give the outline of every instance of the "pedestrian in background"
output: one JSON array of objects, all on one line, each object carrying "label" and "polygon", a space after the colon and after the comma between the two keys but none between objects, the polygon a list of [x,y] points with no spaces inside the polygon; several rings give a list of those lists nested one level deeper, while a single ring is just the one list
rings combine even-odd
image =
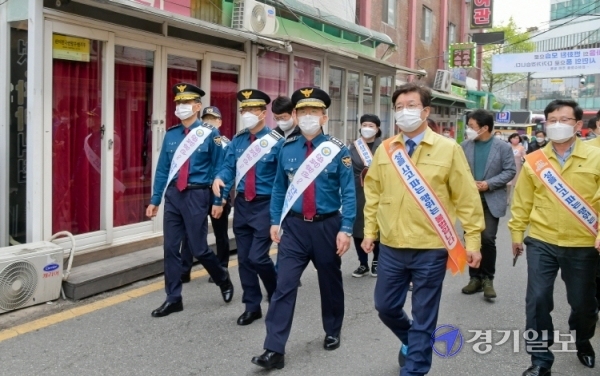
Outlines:
[{"label": "pedestrian in background", "polygon": [[497,296],[493,283],[496,270],[496,237],[500,218],[506,214],[507,191],[506,186],[516,174],[516,167],[511,148],[507,143],[492,136],[494,124],[494,114],[482,108],[469,113],[467,128],[468,139],[461,144],[464,151],[476,184],[484,211],[485,229],[481,235],[481,252],[482,260],[479,268],[469,267],[470,282],[461,291],[466,294],[472,294],[483,291],[485,298],[491,299]]},{"label": "pedestrian in background", "polygon": [[527,150],[527,154],[531,153],[539,149],[544,147],[547,144],[546,135],[545,131],[541,130],[537,130],[535,134],[536,135],[535,140],[531,143],[530,143],[528,148]]},{"label": "pedestrian in background", "polygon": [[523,163],[524,158],[526,154],[526,149],[522,146],[520,137],[518,133],[514,133],[509,136],[508,141],[512,149],[516,167],[516,174],[513,180],[507,184],[508,187],[507,204],[509,206],[512,199],[515,184],[518,177],[520,173]]},{"label": "pedestrian in background", "polygon": [[[478,193],[463,151],[456,142],[433,132],[425,121],[431,110],[431,90],[410,82],[399,87],[392,96],[396,123],[403,133],[384,141],[376,151],[365,181],[365,226],[362,247],[366,252],[373,252],[378,235],[381,239],[377,281],[374,294],[375,306],[381,320],[401,341],[398,358],[402,376],[428,374],[432,360],[431,337],[436,327],[443,283],[447,266],[456,274],[467,264],[473,268],[479,267],[480,259],[481,233],[484,228],[483,211],[480,200],[473,199]],[[412,321],[403,309],[411,280],[414,286],[412,294]],[[457,216],[465,230],[466,252],[453,227]]]},{"label": "pedestrian in background", "polygon": [[[598,317],[598,308],[595,300],[596,288],[596,276],[600,246],[597,215],[600,208],[600,150],[578,139],[575,135],[582,126],[583,111],[574,100],[556,100],[549,103],[544,112],[547,120],[546,129],[550,143],[546,147],[528,155],[521,174],[517,181],[509,224],[512,240],[513,255],[517,258],[524,250],[525,243],[527,262],[526,329],[535,333],[526,340],[527,350],[531,357],[531,365],[522,376],[550,376],[555,357],[550,349],[555,340],[554,329],[551,314],[554,307],[553,297],[555,280],[559,271],[566,287],[567,300],[570,306],[569,330],[574,333],[578,359],[584,366],[594,368],[595,354],[589,340],[593,337]],[[528,230],[528,237],[523,237]]]},{"label": "pedestrian in background", "polygon": [[372,162],[374,153],[381,143],[380,119],[377,115],[369,114],[364,114],[360,119],[361,126],[360,131],[361,136],[350,145],[350,151],[354,176],[354,183],[356,191],[356,203],[357,213],[353,231],[353,238],[359,262],[359,267],[352,274],[353,277],[360,278],[370,273],[373,277],[377,277],[377,267],[379,252],[379,241],[375,241],[374,246],[372,263],[370,269],[368,262],[368,254],[360,247],[364,237],[364,214],[363,210],[365,205],[364,186],[364,179]]}]

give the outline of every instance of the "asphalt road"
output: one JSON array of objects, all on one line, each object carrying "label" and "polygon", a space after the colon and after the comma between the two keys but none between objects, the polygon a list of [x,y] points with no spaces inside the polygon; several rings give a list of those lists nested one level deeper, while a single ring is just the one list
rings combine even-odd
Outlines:
[{"label": "asphalt road", "polygon": [[[250,363],[252,356],[261,354],[265,331],[263,318],[246,327],[236,326],[236,320],[243,310],[237,267],[232,270],[236,293],[232,304],[224,304],[217,287],[207,282],[207,276],[195,279],[184,287],[184,311],[161,319],[152,318],[149,313],[165,299],[162,290],[146,294],[24,334],[0,342],[0,375],[265,375],[399,375],[397,357],[399,342],[379,320],[373,306],[373,289],[376,281],[374,277],[352,278],[350,273],[358,266],[355,252],[352,248],[342,259],[346,300],[346,312],[340,349],[330,352],[322,349],[324,334],[321,323],[318,284],[314,268],[310,264],[302,278],[291,336],[287,348],[285,369],[267,372]],[[473,343],[466,343],[454,357],[444,358],[435,355],[430,375],[520,375],[530,364],[522,338],[515,350],[514,331],[522,333],[525,321],[526,262],[524,256],[513,268],[508,230],[504,218],[499,229],[496,286],[498,298],[487,302],[481,294],[466,296],[459,291],[467,282],[469,276],[446,277],[438,325],[458,326],[466,342],[474,336],[469,330],[491,330],[493,343],[501,341],[506,330],[512,332],[504,345],[493,346],[490,352],[482,355],[473,350]],[[85,306],[91,302],[100,303],[126,291],[134,293],[143,287],[158,282],[159,278],[78,302],[62,302],[30,308],[0,316],[0,330],[49,314]],[[599,375],[598,369],[588,369],[579,363],[574,353],[557,353],[552,375]],[[558,277],[556,282],[554,320],[556,330],[567,334],[569,308],[566,301],[564,284]],[[600,339],[597,335],[591,342],[600,352]],[[406,310],[410,310],[411,302],[407,301]],[[268,309],[265,302],[263,312]]]}]

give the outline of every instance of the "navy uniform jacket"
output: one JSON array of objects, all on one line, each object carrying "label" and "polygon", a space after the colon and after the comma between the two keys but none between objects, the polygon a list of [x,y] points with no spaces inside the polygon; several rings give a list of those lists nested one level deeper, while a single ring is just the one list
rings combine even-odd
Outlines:
[{"label": "navy uniform jacket", "polygon": [[[193,154],[189,159],[190,164],[189,171],[188,184],[211,185],[215,175],[222,163],[223,157],[223,148],[221,145],[221,136],[216,128],[197,119],[190,127],[190,131],[200,126],[206,129],[211,133],[208,137]],[[167,181],[172,160],[176,150],[185,137],[184,128],[182,123],[169,129],[164,138],[155,174],[153,194],[151,200],[151,204],[156,205],[160,204]],[[214,205],[221,206],[222,202],[220,198],[216,198],[213,203]],[[171,182],[176,182],[179,174],[178,172],[174,177]]]},{"label": "navy uniform jacket", "polygon": [[[222,193],[222,197],[228,197],[230,191],[233,187],[235,183],[236,167],[237,162],[244,152],[251,144],[249,131],[245,129],[237,133],[225,150],[225,157],[221,168],[215,178],[220,178],[226,185]],[[284,142],[284,138],[280,138],[270,151],[265,155],[255,164],[256,190],[256,195],[271,195],[273,184],[277,169],[278,156]],[[255,135],[257,140],[273,131],[266,126]],[[243,176],[236,190],[241,193],[245,191],[245,186],[246,176]]]},{"label": "navy uniform jacket", "polygon": [[[312,140],[313,151],[322,143],[330,140],[340,146],[341,150],[317,177],[314,181],[315,187],[317,215],[332,213],[342,208],[342,215],[341,232],[352,233],[354,223],[356,215],[356,202],[354,181],[349,150],[342,142],[328,135],[320,134]],[[300,165],[304,162],[307,148],[305,144],[307,139],[301,134],[287,139],[282,148],[279,158],[277,172],[273,188],[270,210],[272,225],[279,225],[286,192],[288,187]],[[292,206],[291,211],[302,213],[302,205],[303,195],[301,195]]]}]

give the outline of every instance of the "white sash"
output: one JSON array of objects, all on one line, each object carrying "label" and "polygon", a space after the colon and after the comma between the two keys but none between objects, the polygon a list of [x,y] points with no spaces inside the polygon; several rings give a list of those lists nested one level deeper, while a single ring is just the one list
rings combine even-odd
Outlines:
[{"label": "white sash", "polygon": [[283,234],[281,225],[285,217],[299,197],[325,168],[328,164],[332,162],[335,157],[341,150],[339,146],[329,140],[320,144],[301,165],[296,172],[292,181],[288,187],[286,193],[279,225],[280,227],[279,234],[280,238]]},{"label": "white sash", "polygon": [[274,145],[278,142],[281,137],[277,132],[272,131],[259,139],[256,139],[244,152],[236,162],[236,169],[235,186],[237,187],[241,180],[254,165],[264,156],[270,152]]},{"label": "white sash", "polygon": [[[89,138],[93,135],[91,134],[85,138],[84,143],[84,151],[89,162],[94,169],[98,174],[101,174],[101,159],[93,150],[89,144]],[[126,189],[125,185],[119,180],[115,178],[114,181],[115,187],[115,191],[119,193],[123,193]]]},{"label": "white sash", "polygon": [[373,155],[369,147],[368,146],[361,137],[354,141],[354,144],[358,152],[360,157],[363,161],[364,167],[369,168],[371,164],[373,159]]},{"label": "white sash", "polygon": [[212,133],[212,129],[206,128],[201,125],[195,129],[191,129],[184,139],[179,145],[176,150],[172,160],[168,178],[167,181],[167,186],[183,165],[191,156],[204,142]]}]

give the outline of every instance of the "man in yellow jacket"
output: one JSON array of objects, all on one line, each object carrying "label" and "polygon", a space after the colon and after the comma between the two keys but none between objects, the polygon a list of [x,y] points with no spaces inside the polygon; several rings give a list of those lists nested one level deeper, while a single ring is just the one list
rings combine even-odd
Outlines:
[{"label": "man in yellow jacket", "polygon": [[[432,355],[431,336],[436,327],[443,282],[449,255],[441,236],[453,238],[465,252],[457,239],[454,224],[458,216],[465,232],[467,264],[475,268],[479,267],[481,234],[484,228],[483,210],[476,185],[461,147],[452,139],[446,138],[428,129],[426,120],[430,112],[431,93],[428,88],[409,83],[399,87],[393,95],[396,125],[401,129],[401,134],[384,142],[375,154],[364,184],[366,203],[364,210],[365,224],[362,248],[368,253],[373,250],[374,242],[380,235],[380,258],[377,283],[375,289],[375,306],[382,321],[402,342],[398,358],[401,368],[401,375],[426,375],[431,367]],[[413,284],[412,302],[413,322],[403,309],[411,280]],[[444,232],[434,225],[431,215],[438,219],[441,212],[448,215]],[[405,150],[405,154],[390,154],[390,150]]]},{"label": "man in yellow jacket", "polygon": [[[547,135],[550,140],[549,144],[528,156],[516,184],[509,225],[511,231],[513,253],[516,257],[523,252],[523,242],[527,247],[528,276],[526,298],[526,329],[535,333],[531,341],[527,341],[527,350],[531,357],[532,364],[522,376],[541,376],[550,375],[554,357],[549,348],[554,342],[554,329],[550,313],[553,309],[553,288],[559,268],[567,290],[567,299],[571,307],[569,326],[571,331],[575,331],[577,355],[582,364],[590,368],[594,367],[595,355],[589,340],[594,334],[597,317],[596,288],[595,281],[600,245],[598,230],[597,214],[600,209],[600,150],[578,139],[575,135],[582,126],[583,111],[576,102],[568,100],[554,100],[545,109]],[[528,228],[528,236],[523,238]]]}]

